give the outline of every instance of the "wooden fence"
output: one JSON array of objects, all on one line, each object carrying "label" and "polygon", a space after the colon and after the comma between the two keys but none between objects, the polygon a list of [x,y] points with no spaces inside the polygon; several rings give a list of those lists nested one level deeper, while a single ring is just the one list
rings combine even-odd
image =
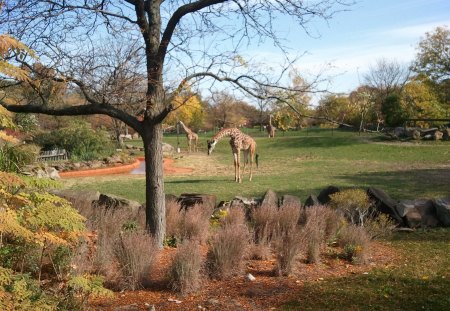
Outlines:
[{"label": "wooden fence", "polygon": [[38,161],[53,161],[66,160],[68,159],[68,155],[65,149],[55,149],[53,150],[49,150],[40,152],[40,154],[38,157]]}]

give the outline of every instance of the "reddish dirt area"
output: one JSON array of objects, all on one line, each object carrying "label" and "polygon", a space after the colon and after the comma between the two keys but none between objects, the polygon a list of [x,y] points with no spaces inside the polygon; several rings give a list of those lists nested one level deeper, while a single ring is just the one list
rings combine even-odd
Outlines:
[{"label": "reddish dirt area", "polygon": [[[82,170],[76,171],[60,172],[59,175],[63,178],[83,177],[103,175],[118,174],[125,174],[139,167],[144,158],[141,157],[136,159],[134,163],[118,166],[107,167],[103,168]],[[165,174],[191,173],[194,170],[190,168],[186,168],[178,167],[173,166],[175,160],[170,158],[165,158],[163,163],[164,173]]]},{"label": "reddish dirt area", "polygon": [[[156,310],[271,310],[275,310],[288,301],[295,300],[306,281],[321,282],[325,279],[365,273],[376,267],[384,267],[392,265],[398,257],[391,248],[377,242],[373,242],[370,261],[368,265],[353,265],[330,254],[322,256],[322,261],[318,264],[306,264],[303,260],[299,260],[296,271],[291,277],[275,277],[272,272],[276,264],[275,260],[260,261],[254,260],[249,260],[241,276],[222,281],[204,279],[200,290],[193,294],[182,296],[168,289],[165,274],[175,249],[164,249],[150,275],[152,281],[144,290],[115,293],[114,298],[91,300],[91,307],[95,310],[113,310],[118,307],[134,305],[137,310],[149,310],[149,305],[154,305]],[[244,276],[250,272],[257,280],[248,282]]]}]

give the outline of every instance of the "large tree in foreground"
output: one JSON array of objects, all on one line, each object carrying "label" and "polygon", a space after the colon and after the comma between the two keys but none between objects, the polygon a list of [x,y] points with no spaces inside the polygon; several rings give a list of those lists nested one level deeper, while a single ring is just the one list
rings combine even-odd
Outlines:
[{"label": "large tree in foreground", "polygon": [[[63,116],[103,114],[122,121],[140,134],[144,143],[146,167],[146,221],[149,231],[162,243],[165,231],[165,215],[162,149],[162,122],[173,108],[170,96],[174,96],[188,84],[214,87],[219,82],[225,82],[249,95],[269,98],[271,94],[259,94],[260,86],[276,90],[280,77],[273,80],[267,75],[271,70],[258,70],[243,61],[240,52],[252,42],[260,43],[269,40],[286,56],[285,42],[275,28],[279,20],[295,22],[306,31],[308,22],[315,18],[327,20],[345,5],[345,0],[292,1],[248,0],[179,0],[67,0],[63,1],[41,0],[13,0],[4,2],[0,18],[0,32],[8,32],[35,50],[43,66],[52,70],[43,70],[35,74],[36,81],[12,81],[12,83],[29,83],[37,95],[33,101],[16,103],[1,99],[1,105],[13,112],[38,113]],[[67,84],[68,89],[83,95],[85,101],[83,105],[52,104],[42,90],[40,81],[49,79]],[[25,57],[15,59],[24,69],[33,71],[35,67]],[[125,96],[126,90],[137,92],[132,96]],[[291,58],[285,57],[288,65],[292,64]],[[136,77],[143,77],[138,86]],[[114,52],[115,56],[107,57]]]}]

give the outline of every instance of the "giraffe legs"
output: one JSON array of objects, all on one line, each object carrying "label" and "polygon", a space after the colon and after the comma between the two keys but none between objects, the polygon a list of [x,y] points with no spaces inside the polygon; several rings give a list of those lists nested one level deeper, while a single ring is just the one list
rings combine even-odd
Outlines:
[{"label": "giraffe legs", "polygon": [[234,153],[233,152],[234,158],[235,176],[235,182],[241,183],[240,166],[240,152],[238,151]]}]

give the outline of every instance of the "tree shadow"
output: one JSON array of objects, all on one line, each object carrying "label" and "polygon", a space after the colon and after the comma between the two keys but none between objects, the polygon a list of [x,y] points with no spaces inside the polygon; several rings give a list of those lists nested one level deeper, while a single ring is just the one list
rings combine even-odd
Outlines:
[{"label": "tree shadow", "polygon": [[378,172],[367,172],[356,174],[348,174],[339,176],[339,178],[347,181],[355,185],[368,186],[380,188],[387,192],[393,199],[406,199],[427,198],[439,196],[446,196],[450,195],[450,168],[428,169],[412,169],[406,170],[402,170]]}]

